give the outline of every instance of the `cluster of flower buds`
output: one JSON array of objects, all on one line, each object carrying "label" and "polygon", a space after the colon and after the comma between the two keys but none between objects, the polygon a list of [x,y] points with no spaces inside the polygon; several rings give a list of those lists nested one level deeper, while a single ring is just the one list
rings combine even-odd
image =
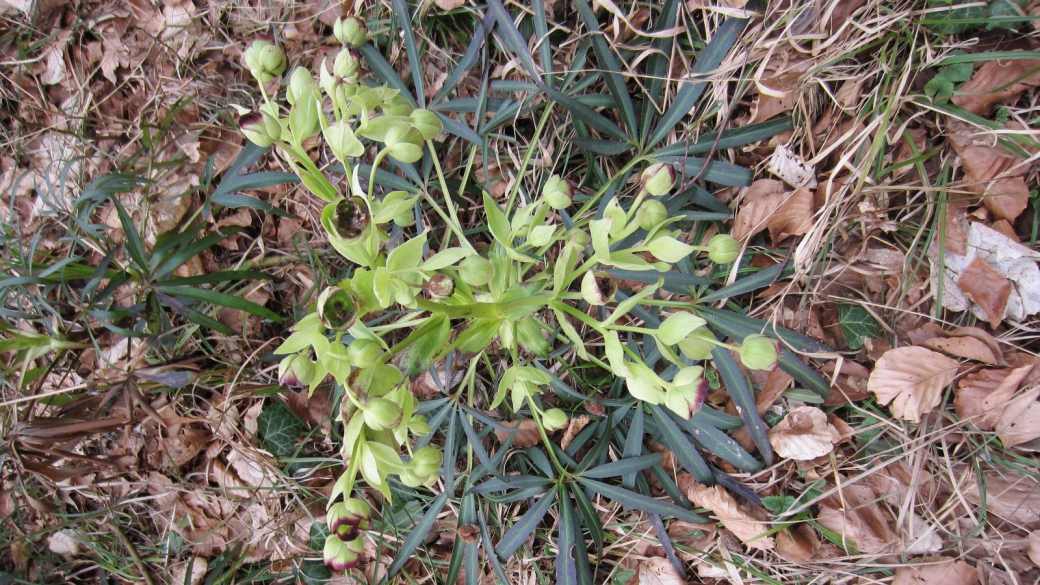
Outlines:
[{"label": "cluster of flower buds", "polygon": [[362,533],[370,528],[371,522],[371,511],[367,502],[356,498],[348,498],[344,501],[334,503],[329,506],[326,517],[326,521],[330,531],[324,546],[324,556],[325,564],[338,571],[348,570],[357,567],[364,548]]},{"label": "cluster of flower buds", "polygon": [[284,52],[269,38],[262,37],[256,39],[253,43],[243,54],[243,62],[254,78],[260,83],[267,83],[283,73],[286,67],[286,58]]},{"label": "cluster of flower buds", "polygon": [[401,482],[410,487],[431,486],[440,478],[440,471],[443,461],[443,455],[441,451],[428,445],[416,451],[404,472],[400,474]]}]

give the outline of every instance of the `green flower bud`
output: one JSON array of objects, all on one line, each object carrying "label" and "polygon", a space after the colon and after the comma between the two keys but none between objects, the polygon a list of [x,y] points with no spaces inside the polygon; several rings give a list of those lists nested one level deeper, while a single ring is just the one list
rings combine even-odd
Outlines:
[{"label": "green flower bud", "polygon": [[259,83],[266,83],[272,80],[277,76],[284,72],[286,65],[286,58],[281,49],[265,38],[258,38],[243,54],[243,61],[245,66]]},{"label": "green flower bud", "polygon": [[374,430],[378,431],[388,429],[395,429],[402,423],[402,409],[398,404],[390,400],[383,398],[371,398],[365,408],[363,412],[365,424]]},{"label": "green flower bud", "polygon": [[249,141],[258,146],[262,147],[266,147],[270,146],[280,139],[281,133],[281,125],[277,119],[265,113],[257,112],[252,112],[240,117],[239,122],[240,127],[243,134]]},{"label": "green flower bud", "polygon": [[708,391],[709,385],[703,377],[703,367],[696,366],[684,368],[673,378],[674,387],[665,393],[665,405],[674,412],[687,420],[700,410]]},{"label": "green flower bud", "polygon": [[516,336],[521,345],[529,352],[542,357],[547,356],[551,347],[543,335],[539,321],[534,317],[527,317],[516,323]]},{"label": "green flower bud", "polygon": [[421,473],[421,474],[434,473],[438,472],[443,461],[443,453],[437,448],[430,446],[426,446],[416,451],[413,455],[410,465],[412,469]]},{"label": "green flower bud", "polygon": [[490,261],[480,256],[472,255],[464,259],[459,265],[459,274],[462,280],[468,285],[477,287],[485,285],[490,282],[494,275],[494,266]]},{"label": "green flower bud", "polygon": [[449,274],[439,273],[433,276],[425,288],[432,298],[445,298],[449,297],[453,294],[455,286],[454,280]]},{"label": "green flower bud", "polygon": [[363,44],[367,41],[368,31],[364,21],[354,16],[349,16],[336,20],[333,29],[335,38],[345,46],[357,47]]},{"label": "green flower bud", "polygon": [[650,199],[644,201],[637,212],[638,219],[641,229],[649,230],[668,219],[668,213],[664,204],[656,199]]},{"label": "green flower bud", "polygon": [[326,328],[340,331],[348,329],[353,326],[357,318],[357,313],[355,300],[349,292],[337,287],[328,287],[319,297],[317,304],[317,312],[319,320]]},{"label": "green flower bud", "polygon": [[708,254],[711,261],[717,264],[726,264],[734,262],[739,257],[740,251],[740,245],[738,241],[730,235],[726,234],[718,234],[709,240],[708,245]]},{"label": "green flower bud", "polygon": [[418,161],[422,158],[424,141],[421,133],[405,122],[401,122],[392,126],[387,130],[384,141],[385,146],[390,156],[403,163],[413,163]]},{"label": "green flower bud", "polygon": [[413,109],[409,115],[411,124],[422,136],[424,140],[431,140],[437,137],[443,131],[443,124],[440,118],[434,113],[425,109]]},{"label": "green flower bud", "polygon": [[332,73],[338,78],[343,79],[349,79],[356,75],[359,70],[362,56],[355,48],[343,48],[336,56],[333,63]]},{"label": "green flower bud", "polygon": [[413,415],[407,426],[410,432],[415,436],[420,437],[427,435],[432,431],[425,416],[419,415]]},{"label": "green flower bud", "polygon": [[646,168],[642,173],[640,179],[644,189],[652,196],[661,196],[670,192],[674,185],[676,178],[675,168],[671,165],[666,163],[656,163]]},{"label": "green flower bud", "polygon": [[344,542],[357,539],[362,531],[368,530],[371,524],[371,509],[366,501],[355,498],[348,498],[343,502],[338,502],[330,506],[327,512],[326,521],[332,534]]},{"label": "green flower bud", "polygon": [[339,571],[344,571],[356,568],[358,566],[360,557],[364,551],[364,544],[361,538],[345,542],[338,538],[334,538],[330,536],[326,540],[324,548],[324,558],[325,564],[334,570]]},{"label": "green flower bud", "polygon": [[711,351],[717,344],[717,340],[707,327],[700,327],[691,332],[687,337],[679,342],[678,346],[682,354],[688,358],[694,360],[706,360],[712,357]]},{"label": "green flower bud", "polygon": [[544,427],[547,432],[551,432],[565,427],[568,423],[568,418],[566,414],[563,410],[557,408],[553,408],[546,411],[543,416],[542,421]]},{"label": "green flower bud", "polygon": [[303,67],[296,67],[290,77],[289,84],[286,91],[286,99],[291,105],[295,105],[299,98],[303,96],[310,96],[314,88],[314,80],[309,70]]},{"label": "green flower bud", "polygon": [[746,368],[757,370],[772,370],[777,365],[779,349],[777,340],[758,334],[753,334],[746,336],[738,350],[741,362]]},{"label": "green flower bud", "polygon": [[375,363],[382,351],[382,349],[378,343],[369,339],[356,339],[347,347],[347,359],[350,364],[356,368],[362,368],[370,366]]},{"label": "green flower bud", "polygon": [[364,152],[364,146],[356,136],[350,124],[345,120],[341,120],[328,126],[323,130],[323,134],[327,143],[335,156],[342,161],[349,157],[360,157]]},{"label": "green flower bud", "polygon": [[279,384],[283,387],[298,391],[305,387],[310,385],[315,374],[315,363],[305,356],[301,354],[292,354],[287,356],[280,362],[279,369]]},{"label": "green flower bud", "polygon": [[571,181],[564,179],[558,175],[551,175],[542,188],[542,196],[546,203],[552,208],[556,210],[563,210],[571,205],[573,195],[575,191],[574,185]]}]

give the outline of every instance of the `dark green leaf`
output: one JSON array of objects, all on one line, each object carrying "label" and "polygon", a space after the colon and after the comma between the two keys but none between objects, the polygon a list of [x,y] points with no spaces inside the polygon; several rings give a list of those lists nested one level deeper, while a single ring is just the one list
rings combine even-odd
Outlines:
[{"label": "dark green leaf", "polygon": [[276,457],[285,457],[292,454],[295,450],[296,442],[306,430],[306,424],[279,401],[271,401],[262,411],[257,418],[257,427],[265,443]]},{"label": "dark green leaf", "polygon": [[721,376],[728,392],[732,398],[759,452],[768,464],[772,465],[774,457],[772,448],[768,440],[767,431],[761,418],[757,412],[755,399],[741,371],[727,349],[716,345],[712,350],[713,361]]},{"label": "dark green leaf", "polygon": [[411,557],[416,547],[424,541],[433,527],[448,498],[448,492],[443,492],[433,502],[430,507],[420,520],[411,530],[399,549],[387,571],[389,577],[395,576]]},{"label": "dark green leaf", "polygon": [[630,151],[635,147],[631,143],[608,140],[589,139],[577,138],[570,138],[569,141],[577,146],[581,149],[598,154],[613,156],[622,154]]},{"label": "dark green leaf", "polygon": [[615,107],[619,108],[622,119],[626,128],[634,135],[638,128],[635,115],[635,111],[622,73],[622,69],[599,27],[595,14],[586,0],[574,0],[573,4],[576,8],[582,21],[589,32],[603,78],[612,97]]},{"label": "dark green leaf", "polygon": [[660,157],[684,157],[709,153],[713,150],[721,151],[742,146],[770,138],[793,129],[793,120],[789,115],[767,121],[740,127],[724,130],[716,144],[717,133],[709,133],[700,135],[695,143],[688,143],[681,141],[661,148],[650,156],[656,160]]},{"label": "dark green leaf", "polygon": [[[210,196],[210,201],[214,204],[221,205],[228,208],[235,209],[246,207],[262,211],[284,217],[293,217],[292,214],[265,201],[241,194],[227,193],[229,194],[216,195]],[[297,175],[292,175],[295,179]]]},{"label": "dark green leaf", "polygon": [[713,284],[714,281],[705,277],[673,271],[663,273],[655,270],[641,271],[618,269],[606,269],[605,272],[616,279],[654,284],[663,279],[665,289],[676,294],[689,294],[689,287]]},{"label": "dark green leaf", "polygon": [[615,486],[578,476],[578,481],[608,499],[628,507],[665,516],[673,517],[695,523],[708,523],[707,519],[674,504],[662,501]]},{"label": "dark green leaf", "polygon": [[662,458],[659,452],[647,455],[622,459],[608,463],[586,471],[581,476],[594,479],[601,479],[611,477],[620,476],[637,472],[656,464],[660,463]]},{"label": "dark green leaf", "polygon": [[265,273],[254,271],[243,270],[241,271],[230,271],[204,274],[188,277],[171,278],[162,284],[169,286],[196,286],[202,284],[247,280],[268,280],[272,278]]},{"label": "dark green leaf", "polygon": [[264,307],[252,302],[232,295],[199,288],[161,285],[155,288],[161,291],[173,295],[181,296],[230,308],[242,310],[255,315],[270,319],[276,322],[281,322],[281,317]]},{"label": "dark green leaf", "polygon": [[513,555],[537,527],[549,508],[556,499],[558,487],[553,487],[514,524],[503,537],[496,548],[496,553],[499,558],[504,560]]},{"label": "dark green leaf", "polygon": [[792,272],[789,262],[784,262],[762,270],[750,276],[741,279],[712,293],[701,298],[700,303],[709,304],[735,296],[763,288],[778,280],[783,278]]},{"label": "dark green leaf", "polygon": [[665,409],[657,405],[649,405],[650,411],[654,414],[653,419],[661,434],[662,441],[673,453],[686,470],[690,472],[697,481],[704,484],[714,484],[714,477],[709,467],[687,438],[669,417]]},{"label": "dark green leaf", "polygon": [[472,39],[465,53],[444,83],[442,87],[431,101],[431,104],[438,104],[456,88],[459,81],[477,62],[487,38],[488,30],[494,23],[494,17],[489,13],[482,22],[478,22]]},{"label": "dark green leaf", "polygon": [[117,211],[118,216],[125,235],[124,245],[127,251],[138,268],[142,270],[146,269],[148,265],[146,258],[146,253],[139,232],[121,203],[115,197],[111,200]]},{"label": "dark green leaf", "polygon": [[512,18],[500,0],[487,0],[488,12],[493,15],[497,23],[499,33],[507,48],[517,56],[527,73],[535,80],[539,80],[539,73],[534,63],[533,56],[530,52],[527,41],[523,37],[517,28]]},{"label": "dark green leaf", "polygon": [[863,337],[874,339],[881,336],[880,324],[862,305],[838,303],[839,321],[846,343],[850,349],[855,350],[861,349],[864,345]]},{"label": "dark green leaf", "polygon": [[601,554],[605,538],[605,533],[599,515],[589,499],[585,494],[581,487],[573,483],[570,486],[572,494],[579,510],[584,518],[585,523],[589,528],[598,554]]},{"label": "dark green leaf", "polygon": [[706,424],[699,424],[693,420],[686,420],[665,409],[661,409],[668,413],[674,422],[693,437],[706,450],[727,461],[743,471],[754,472],[762,469],[762,464],[752,456],[732,438],[718,429]]},{"label": "dark green leaf", "polygon": [[560,585],[578,585],[577,572],[574,555],[574,550],[577,538],[581,534],[576,519],[576,515],[566,491],[560,493],[559,506],[561,517],[559,522],[558,539],[558,556],[555,560],[556,574],[556,583]]},{"label": "dark green leaf", "polygon": [[604,116],[596,112],[586,105],[573,98],[547,86],[540,85],[540,89],[570,112],[575,119],[588,126],[622,141],[628,140],[626,133]]},{"label": "dark green leaf", "polygon": [[[691,157],[657,157],[657,161],[680,164],[684,174],[691,177],[698,176],[703,180],[729,186],[749,186],[755,175],[750,169],[724,161],[713,160],[709,162],[704,159]],[[701,172],[706,163],[708,168]]]},{"label": "dark green leaf", "polygon": [[521,475],[511,475],[504,478],[493,478],[485,482],[470,488],[466,493],[483,494],[512,489],[539,487],[547,490],[552,483],[543,476]]},{"label": "dark green leaf", "polygon": [[364,58],[369,69],[373,73],[382,81],[392,88],[400,90],[400,95],[408,101],[415,107],[419,107],[405,84],[398,76],[395,70],[386,60],[383,56],[380,50],[370,43],[365,43],[357,48]]},{"label": "dark green leaf", "polygon": [[411,12],[407,0],[391,0],[392,6],[392,13],[396,18],[398,25],[401,29],[412,75],[412,80],[419,107],[425,108],[425,96],[421,71],[422,61],[416,46],[414,32],[411,25]]}]

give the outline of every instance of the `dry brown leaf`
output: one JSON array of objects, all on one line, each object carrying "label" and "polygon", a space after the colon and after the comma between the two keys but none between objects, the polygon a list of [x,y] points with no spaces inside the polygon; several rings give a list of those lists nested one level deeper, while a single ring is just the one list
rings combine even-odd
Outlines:
[{"label": "dry brown leaf", "polygon": [[805,563],[812,559],[820,547],[820,542],[814,531],[808,524],[801,523],[784,529],[777,533],[777,552],[787,560],[797,563]]},{"label": "dry brown leaf", "polygon": [[946,218],[944,224],[945,248],[957,254],[962,255],[967,254],[967,236],[956,209],[953,205],[946,205]]},{"label": "dry brown leaf", "polygon": [[939,338],[939,337],[926,340],[921,345],[927,348],[943,352],[954,356],[995,365],[998,361],[991,348],[984,342],[974,337],[963,336],[961,337]]},{"label": "dry brown leaf", "polygon": [[[172,579],[171,583],[179,585],[187,583],[190,585],[199,585],[202,581],[208,569],[208,561],[203,557],[193,556],[186,561],[175,564],[172,568],[171,573]],[[189,565],[191,569],[190,576],[188,574],[188,569]]]},{"label": "dry brown leaf", "polygon": [[[540,440],[537,424],[533,419],[525,419],[521,421],[501,421],[500,424],[512,428],[516,428],[519,424],[519,429],[516,433],[512,445],[516,447],[525,447],[538,444]],[[495,434],[500,442],[504,442],[512,432],[495,428]]]},{"label": "dry brown leaf", "polygon": [[1014,99],[1029,87],[1040,83],[1040,60],[1033,59],[987,60],[958,91],[951,99],[954,104],[974,114],[987,116],[992,110],[994,105],[1005,100]]},{"label": "dry brown leaf", "polygon": [[[960,157],[965,174],[965,185],[969,190],[982,197],[982,201],[991,212],[999,219],[1014,221],[1028,204],[1029,191],[1025,183],[1021,178],[1029,169],[1022,161],[998,145],[992,137],[979,134],[978,130],[966,123],[955,120],[948,123],[949,132],[948,138],[951,145]],[[1008,130],[1021,130],[1018,124],[1008,124]]]},{"label": "dry brown leaf", "polygon": [[842,439],[837,429],[828,423],[826,413],[817,408],[805,406],[793,409],[777,424],[768,433],[769,441],[778,455],[798,461],[812,460],[830,453],[834,445]]},{"label": "dry brown leaf", "polygon": [[63,556],[74,556],[79,555],[83,548],[79,541],[84,537],[76,531],[71,529],[63,529],[55,532],[47,537],[48,548],[55,554]]},{"label": "dry brown leaf", "polygon": [[638,576],[638,585],[686,585],[686,581],[678,574],[668,559],[664,558],[656,557],[639,563]]},{"label": "dry brown leaf", "polygon": [[956,388],[954,401],[956,412],[960,418],[971,421],[975,426],[984,431],[994,429],[1021,383],[1033,369],[1033,363],[1014,369],[986,369],[971,373],[962,380]]},{"label": "dry brown leaf", "polygon": [[732,495],[724,489],[718,486],[709,487],[696,482],[691,482],[687,490],[687,495],[692,502],[711,511],[724,527],[730,531],[749,547],[762,550],[772,550],[774,546],[773,538],[769,536],[764,536],[769,530],[769,525],[765,518],[756,516],[752,511],[740,506]]},{"label": "dry brown leaf", "polygon": [[832,494],[821,501],[817,520],[821,526],[838,534],[861,553],[876,554],[884,552],[899,540],[891,527],[891,517],[877,503],[878,498],[872,489],[864,485],[844,485],[840,494]]},{"label": "dry brown leaf", "polygon": [[[991,183],[984,189],[982,202],[985,206],[998,220],[1013,221],[1028,207],[1029,202],[1030,190],[1023,177],[1017,176],[997,179]],[[1013,238],[1017,240],[1017,235]]]},{"label": "dry brown leaf", "polygon": [[774,68],[772,75],[762,80],[761,85],[765,86],[772,93],[781,95],[772,95],[761,91],[756,98],[752,107],[752,116],[748,124],[767,120],[779,114],[793,109],[801,96],[801,88],[798,82],[801,76],[806,73],[813,64],[813,60],[807,59],[786,61]]},{"label": "dry brown leaf", "polygon": [[783,392],[790,386],[793,381],[792,377],[780,368],[777,368],[769,372],[764,385],[756,399],[756,410],[761,415],[765,413],[780,397]]},{"label": "dry brown leaf", "polygon": [[766,224],[770,234],[771,241],[775,244],[787,236],[802,235],[808,233],[812,226],[813,208],[813,193],[808,189],[803,187],[798,189],[787,197],[768,218]]},{"label": "dry brown leaf", "polygon": [[435,0],[436,5],[441,9],[445,11],[450,11],[459,8],[465,4],[467,0]]},{"label": "dry brown leaf", "polygon": [[[1009,521],[1019,524],[1030,530],[1040,529],[1040,484],[1035,478],[1003,466],[1000,470],[987,470],[984,475],[985,495],[985,505],[987,512]],[[974,473],[963,465],[954,470],[959,478],[959,490],[969,504],[979,506],[982,502],[979,490],[979,482]]]},{"label": "dry brown leaf", "polygon": [[731,235],[738,240],[754,235],[766,228],[768,219],[782,201],[783,185],[780,181],[761,179],[752,184],[743,195],[743,201],[735,219]]},{"label": "dry brown leaf", "polygon": [[903,347],[887,351],[877,363],[868,380],[867,387],[869,391],[874,393],[881,405],[892,403],[891,410],[894,416],[900,419],[919,423],[922,415],[929,412],[939,404],[944,388],[953,381],[957,374],[958,362],[936,352],[920,347]]},{"label": "dry brown leaf", "polygon": [[1028,537],[1028,555],[1031,561],[1038,567],[1040,567],[1040,531],[1032,531]]},{"label": "dry brown leaf", "polygon": [[974,585],[978,583],[978,576],[976,571],[965,562],[945,557],[939,557],[934,559],[919,561],[909,565],[900,566],[896,571],[892,585]]},{"label": "dry brown leaf", "polygon": [[566,449],[573,440],[576,435],[590,422],[588,415],[582,415],[572,418],[568,421],[568,425],[563,435],[560,440],[560,445],[562,449]]},{"label": "dry brown leaf", "polygon": [[1003,321],[1011,291],[1010,282],[981,258],[976,258],[963,272],[957,282],[958,287],[985,313],[991,326],[995,329]]},{"label": "dry brown leaf", "polygon": [[1011,401],[1004,409],[994,427],[1005,448],[1013,447],[1040,438],[1040,404],[1035,401],[1040,394],[1040,385],[1028,391]]}]

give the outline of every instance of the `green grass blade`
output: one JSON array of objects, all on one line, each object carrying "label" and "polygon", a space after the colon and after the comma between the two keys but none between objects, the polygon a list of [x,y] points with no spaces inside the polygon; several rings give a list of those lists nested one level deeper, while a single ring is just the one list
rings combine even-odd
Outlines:
[{"label": "green grass blade", "polygon": [[698,57],[697,61],[691,69],[690,74],[694,79],[682,83],[672,103],[661,119],[645,146],[649,149],[661,142],[675,125],[695,107],[708,83],[707,79],[697,79],[715,71],[733,46],[747,23],[747,19],[728,18],[715,33],[711,40]]},{"label": "green grass blade", "polygon": [[489,29],[494,25],[494,17],[488,13],[483,21],[477,23],[473,38],[468,46],[466,51],[444,83],[442,87],[430,102],[431,106],[438,104],[454,90],[462,76],[470,71],[476,64],[480,56],[480,53],[486,42]]},{"label": "green grass blade", "polygon": [[756,409],[755,399],[741,371],[727,349],[716,346],[712,350],[713,361],[721,376],[728,392],[732,398],[759,451],[766,463],[772,465],[774,458],[774,453],[768,440],[767,431],[763,422]]},{"label": "green grass blade", "polygon": [[160,285],[156,289],[168,294],[180,296],[209,303],[216,305],[244,311],[277,322],[281,322],[282,318],[272,311],[260,305],[239,297],[206,289],[187,287]]},{"label": "green grass blade", "polygon": [[586,0],[573,0],[573,4],[591,37],[593,49],[596,55],[605,82],[615,105],[619,110],[625,128],[634,136],[638,128],[636,119],[635,110],[623,76],[620,64],[608,44],[600,28],[594,12]]},{"label": "green grass blade", "polygon": [[435,499],[418,523],[411,530],[401,546],[387,571],[389,577],[396,575],[410,558],[417,546],[423,542],[433,527],[448,498],[448,493],[444,492]]},{"label": "green grass blade", "polygon": [[406,0],[391,0],[392,8],[398,24],[401,29],[412,75],[412,80],[415,90],[415,94],[419,107],[425,108],[426,101],[421,72],[422,62],[416,45],[414,33],[411,23],[411,11]]}]

